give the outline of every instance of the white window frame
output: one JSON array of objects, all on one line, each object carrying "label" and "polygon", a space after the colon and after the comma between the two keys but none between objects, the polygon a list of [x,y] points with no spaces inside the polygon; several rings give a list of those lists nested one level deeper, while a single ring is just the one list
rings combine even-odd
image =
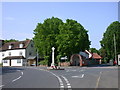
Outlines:
[{"label": "white window frame", "polygon": [[8,55],[11,56],[11,52],[9,52]]},{"label": "white window frame", "polygon": [[2,53],[2,57],[6,56],[4,55],[6,54]]},{"label": "white window frame", "polygon": [[19,55],[22,56],[23,54],[23,52],[20,52]]},{"label": "white window frame", "polygon": [[24,44],[22,42],[20,45],[19,43],[19,48],[23,48]]},{"label": "white window frame", "polygon": [[17,63],[21,64],[19,63],[21,63],[21,59],[17,59]]},{"label": "white window frame", "polygon": [[8,63],[8,60],[3,60],[3,63]]}]

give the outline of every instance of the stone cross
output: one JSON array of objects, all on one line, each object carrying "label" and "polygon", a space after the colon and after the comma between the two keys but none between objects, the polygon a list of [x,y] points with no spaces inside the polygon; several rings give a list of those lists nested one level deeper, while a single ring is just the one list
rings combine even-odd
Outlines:
[{"label": "stone cross", "polygon": [[52,61],[51,66],[55,66],[54,63],[54,52],[55,48],[53,46],[52,48]]}]

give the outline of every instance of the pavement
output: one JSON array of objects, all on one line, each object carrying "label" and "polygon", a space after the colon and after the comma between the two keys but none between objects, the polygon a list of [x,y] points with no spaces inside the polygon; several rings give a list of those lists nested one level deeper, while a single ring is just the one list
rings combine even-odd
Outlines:
[{"label": "pavement", "polygon": [[95,90],[101,88],[110,88],[113,90],[115,89],[116,90],[118,89],[118,67],[116,66],[108,66],[102,65],[104,66],[100,66],[84,67],[73,67],[75,66],[67,67],[61,67],[65,69],[66,70],[47,70],[47,67],[3,67],[2,70],[2,83],[0,86],[1,88],[2,86],[3,90],[7,88],[27,88],[37,88],[41,89],[45,88],[58,89],[63,89],[61,90],[67,89],[72,90],[80,88],[81,89],[87,89],[87,90],[91,89]]}]

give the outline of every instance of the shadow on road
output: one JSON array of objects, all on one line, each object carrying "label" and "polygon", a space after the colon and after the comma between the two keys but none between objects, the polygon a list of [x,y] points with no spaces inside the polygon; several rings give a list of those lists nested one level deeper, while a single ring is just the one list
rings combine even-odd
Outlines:
[{"label": "shadow on road", "polygon": [[114,65],[106,64],[102,64],[100,65],[90,65],[87,67],[110,67]]},{"label": "shadow on road", "polygon": [[0,73],[0,76],[2,74],[3,75],[7,73],[13,73],[18,71],[19,70],[24,70],[24,69],[17,67],[2,67],[2,73]]}]

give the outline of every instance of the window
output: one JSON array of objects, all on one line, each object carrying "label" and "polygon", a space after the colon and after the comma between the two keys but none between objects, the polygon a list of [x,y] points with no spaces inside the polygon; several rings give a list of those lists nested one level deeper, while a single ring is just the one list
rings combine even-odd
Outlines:
[{"label": "window", "polygon": [[119,60],[120,62],[120,57]]},{"label": "window", "polygon": [[29,51],[29,55],[32,55],[31,51],[30,53]]},{"label": "window", "polygon": [[9,56],[11,56],[11,52],[9,52]]},{"label": "window", "polygon": [[23,48],[24,44],[22,42],[20,45],[19,43],[19,48]]},{"label": "window", "polygon": [[13,46],[9,45],[9,49],[13,48],[11,47]]},{"label": "window", "polygon": [[9,44],[9,49],[11,49],[15,46],[12,44],[10,46]]},{"label": "window", "polygon": [[18,58],[17,63],[21,63],[21,60],[19,59]]},{"label": "window", "polygon": [[4,53],[2,53],[3,58],[4,57]]},{"label": "window", "polygon": [[31,44],[31,47],[33,47],[33,44]]},{"label": "window", "polygon": [[19,54],[21,57],[23,53],[21,52]]},{"label": "window", "polygon": [[3,60],[3,63],[7,63],[7,60]]}]

